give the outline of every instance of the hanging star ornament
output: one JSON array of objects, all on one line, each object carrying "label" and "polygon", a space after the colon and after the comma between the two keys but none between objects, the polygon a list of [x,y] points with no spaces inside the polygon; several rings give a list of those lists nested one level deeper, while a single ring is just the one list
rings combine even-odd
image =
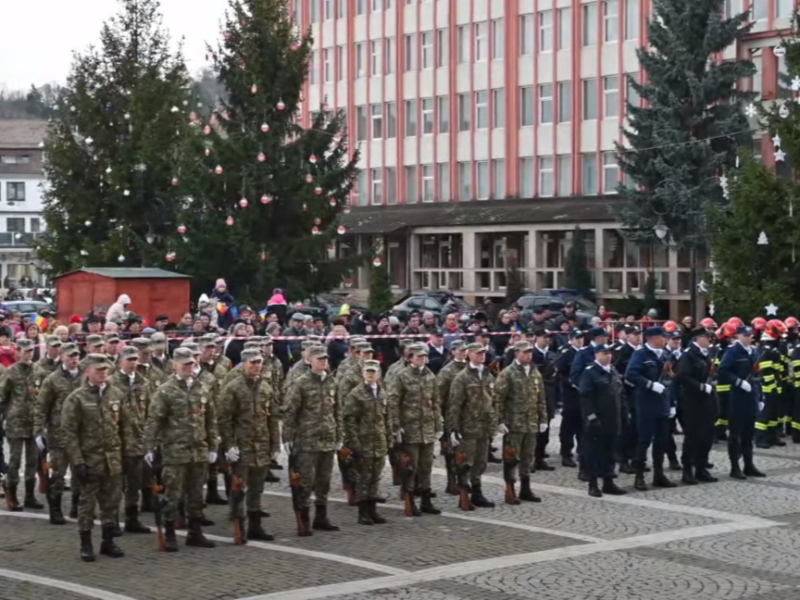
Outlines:
[{"label": "hanging star ornament", "polygon": [[757,244],[762,246],[770,244],[769,243],[768,238],[765,232],[761,231],[759,235],[757,240]]},{"label": "hanging star ornament", "polygon": [[779,148],[778,150],[774,152],[774,158],[776,162],[782,162],[784,161],[786,157],[786,153],[782,150]]},{"label": "hanging star ornament", "polygon": [[772,139],[773,146],[778,147],[780,147],[782,142],[780,135],[776,133],[776,134]]},{"label": "hanging star ornament", "polygon": [[746,116],[750,118],[752,118],[756,116],[757,112],[755,105],[751,103],[746,107],[745,112]]},{"label": "hanging star ornament", "polygon": [[791,89],[796,92],[800,91],[800,76],[795,76],[791,81]]},{"label": "hanging star ornament", "polygon": [[770,304],[764,307],[764,308],[766,312],[767,316],[777,316],[778,309],[779,307],[775,305],[773,304],[775,303],[770,303]]}]

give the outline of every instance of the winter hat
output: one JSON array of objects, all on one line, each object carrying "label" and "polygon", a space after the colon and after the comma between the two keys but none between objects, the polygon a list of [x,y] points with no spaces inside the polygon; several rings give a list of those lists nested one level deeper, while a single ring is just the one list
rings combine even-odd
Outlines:
[{"label": "winter hat", "polygon": [[207,294],[203,293],[199,298],[198,303],[199,305],[206,304],[210,303],[210,300]]},{"label": "winter hat", "polygon": [[216,280],[215,289],[223,288],[227,289],[227,285],[224,279],[220,278]]},{"label": "winter hat", "polygon": [[82,318],[78,315],[72,315],[69,320],[70,324],[79,324],[83,322]]}]

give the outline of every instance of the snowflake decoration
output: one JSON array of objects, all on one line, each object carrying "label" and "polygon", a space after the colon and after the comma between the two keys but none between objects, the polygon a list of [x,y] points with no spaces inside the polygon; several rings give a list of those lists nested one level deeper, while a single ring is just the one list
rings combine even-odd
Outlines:
[{"label": "snowflake decoration", "polygon": [[754,118],[757,114],[757,110],[754,104],[750,103],[746,108],[745,111],[745,115],[750,118]]}]

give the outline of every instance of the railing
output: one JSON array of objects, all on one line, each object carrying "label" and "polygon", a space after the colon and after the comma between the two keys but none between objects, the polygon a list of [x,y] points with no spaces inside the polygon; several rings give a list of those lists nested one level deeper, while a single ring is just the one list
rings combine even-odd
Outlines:
[{"label": "railing", "polygon": [[32,248],[34,244],[34,241],[42,237],[43,233],[4,232],[6,233],[0,233],[0,248]]}]

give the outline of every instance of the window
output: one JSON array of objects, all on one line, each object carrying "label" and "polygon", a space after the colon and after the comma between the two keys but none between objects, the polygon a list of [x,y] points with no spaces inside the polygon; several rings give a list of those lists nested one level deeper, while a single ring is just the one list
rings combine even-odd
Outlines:
[{"label": "window", "polygon": [[530,126],[534,125],[534,110],[533,87],[522,87],[520,91],[520,122],[521,126]]},{"label": "window", "polygon": [[477,194],[477,200],[484,200],[489,198],[490,192],[489,165],[488,161],[477,161],[476,166]]},{"label": "window", "polygon": [[311,0],[310,5],[310,19],[312,23],[318,22],[320,19],[320,0]]},{"label": "window", "polygon": [[344,45],[339,45],[336,49],[336,57],[338,77],[338,81],[344,81],[346,74],[346,49]]},{"label": "window", "polygon": [[572,159],[571,155],[558,155],[557,160],[558,180],[557,193],[559,197],[564,197],[572,195]]},{"label": "window", "polygon": [[558,122],[561,123],[570,122],[572,117],[572,96],[571,81],[558,82]]},{"label": "window", "polygon": [[505,96],[504,89],[496,89],[492,91],[493,99],[492,97],[493,107],[493,119],[492,128],[504,128],[505,124]]},{"label": "window", "polygon": [[405,100],[405,137],[415,137],[417,134],[417,105],[416,100]]},{"label": "window", "polygon": [[311,54],[310,60],[309,75],[309,84],[315,84],[319,83],[319,62],[320,60],[319,51],[314,50]]},{"label": "window", "polygon": [[469,29],[467,25],[458,27],[457,31],[458,41],[458,62],[462,63],[470,61],[470,50]]},{"label": "window", "polygon": [[405,72],[412,71],[417,69],[417,43],[416,34],[410,34],[405,36]]},{"label": "window", "polygon": [[31,233],[39,233],[41,230],[41,223],[39,218],[30,218],[30,229]]},{"label": "window", "polygon": [[777,0],[776,13],[776,18],[786,18],[791,16],[794,5],[794,0]]},{"label": "window", "polygon": [[625,0],[625,39],[630,40],[638,40],[640,36],[640,0]]},{"label": "window", "polygon": [[435,197],[435,191],[434,170],[433,165],[422,165],[422,202],[433,202]]},{"label": "window", "polygon": [[384,53],[385,69],[385,74],[391,74],[395,72],[395,62],[396,58],[395,45],[395,37],[385,39]]},{"label": "window", "polygon": [[499,59],[504,57],[504,18],[492,20],[492,59]]},{"label": "window", "polygon": [[356,188],[354,191],[354,198],[356,205],[363,206],[368,203],[368,196],[367,192],[368,184],[368,172],[365,168],[359,171]]},{"label": "window", "polygon": [[527,14],[520,16],[520,55],[532,55],[534,48],[534,40],[533,15]]},{"label": "window", "polygon": [[0,158],[0,164],[30,164],[30,155],[2,155]]},{"label": "window", "polygon": [[595,45],[598,43],[597,36],[598,17],[597,8],[597,2],[586,4],[583,5],[583,45],[586,46]]},{"label": "window", "polygon": [[387,121],[386,134],[387,139],[392,139],[396,138],[397,132],[397,127],[396,102],[386,102],[386,117]]},{"label": "window", "polygon": [[357,141],[362,141],[366,140],[367,136],[367,115],[365,106],[356,106],[356,135]]},{"label": "window", "polygon": [[519,196],[522,198],[532,198],[534,194],[533,185],[533,158],[529,157],[519,158]]},{"label": "window", "polygon": [[492,169],[493,185],[492,196],[496,199],[503,199],[506,195],[506,183],[505,160],[501,159],[494,159],[492,162]]},{"label": "window", "polygon": [[553,157],[539,157],[538,162],[538,171],[539,175],[538,186],[538,196],[553,196],[554,192],[554,164]]},{"label": "window", "polygon": [[386,167],[386,203],[392,205],[397,204],[396,179],[396,167]]},{"label": "window", "polygon": [[446,96],[441,96],[437,98],[438,128],[438,134],[449,133],[449,98]]},{"label": "window", "polygon": [[334,4],[335,0],[324,0],[324,5],[325,7],[324,12],[324,16],[325,20],[330,20],[334,18]]},{"label": "window", "polygon": [[406,195],[406,203],[412,204],[418,202],[417,183],[418,185],[416,170],[416,166],[404,166]]},{"label": "window", "polygon": [[362,42],[355,45],[356,57],[356,78],[362,78],[366,76],[365,63],[365,43]]},{"label": "window", "polygon": [[382,40],[374,40],[370,42],[371,56],[371,75],[381,75],[382,71],[382,54],[381,52]]},{"label": "window", "polygon": [[559,29],[558,32],[558,49],[562,49],[569,48],[571,45],[572,29],[571,16],[571,8],[562,8],[558,10]]},{"label": "window", "polygon": [[338,0],[338,18],[345,18],[347,15],[347,2],[344,0]]},{"label": "window", "polygon": [[434,134],[434,102],[432,98],[425,98],[421,100],[421,109],[422,131],[423,135]]},{"label": "window", "polygon": [[640,98],[636,90],[634,89],[632,81],[638,82],[638,74],[628,74],[626,77],[626,98],[627,102],[638,107]]},{"label": "window", "polygon": [[383,0],[372,0],[372,12],[381,12],[383,9]]},{"label": "window", "polygon": [[615,154],[614,152],[604,152],[602,156],[603,158],[603,191],[608,194],[617,193],[619,169]]},{"label": "window", "polygon": [[434,64],[434,35],[432,31],[426,31],[421,33],[422,57],[422,68],[424,69],[433,68]]},{"label": "window", "polygon": [[473,198],[471,174],[471,168],[470,170],[471,163],[467,162],[458,162],[458,180],[459,184],[458,197],[458,201],[468,201]]},{"label": "window", "polygon": [[[362,15],[366,13],[366,0],[356,0],[356,15]],[[340,0],[340,4],[341,4],[341,0]]]},{"label": "window", "polygon": [[9,217],[7,220],[7,224],[6,228],[9,233],[25,233],[25,218]]},{"label": "window", "polygon": [[552,51],[554,46],[553,41],[554,32],[553,29],[553,10],[547,10],[539,13],[539,32],[540,52],[547,52]]},{"label": "window", "polygon": [[372,139],[383,139],[383,107],[381,103],[371,104],[372,132]]},{"label": "window", "polygon": [[458,94],[459,130],[462,132],[469,131],[471,126],[471,114],[470,99],[467,93]]},{"label": "window", "polygon": [[482,22],[474,24],[474,34],[475,38],[474,42],[475,56],[475,61],[486,61],[488,58],[488,22]]},{"label": "window", "polygon": [[539,86],[539,123],[544,124],[553,123],[553,84],[543,84]]},{"label": "window", "polygon": [[475,92],[475,117],[476,129],[487,129],[489,126],[489,113],[488,102],[489,96],[488,91],[483,90]]},{"label": "window", "polygon": [[331,55],[333,52],[333,48],[324,48],[323,51],[323,76],[326,83],[333,81],[333,77],[331,59]]},{"label": "window", "polygon": [[449,41],[448,30],[445,28],[437,30],[436,48],[437,56],[437,66],[442,67],[447,66],[449,59]]},{"label": "window", "polygon": [[618,76],[607,76],[603,78],[603,91],[604,113],[605,117],[616,117],[618,114],[619,89]]},{"label": "window", "polygon": [[597,106],[598,102],[597,91],[597,78],[591,78],[582,80],[583,94],[583,119],[586,120],[596,119],[598,116],[598,111]]},{"label": "window", "polygon": [[448,201],[451,199],[450,188],[450,178],[449,163],[441,163],[437,165],[437,170],[439,193],[439,201]]},{"label": "window", "polygon": [[596,155],[592,153],[581,154],[582,182],[582,193],[585,195],[598,195],[598,184],[597,161]]},{"label": "window", "polygon": [[619,34],[618,21],[618,4],[617,0],[607,0],[603,2],[604,34],[604,42],[613,42],[618,41]]},{"label": "window", "polygon": [[751,9],[753,19],[758,21],[767,19],[768,9],[768,0],[752,0],[752,4]]},{"label": "window", "polygon": [[383,193],[382,170],[378,168],[371,169],[371,204],[376,205],[383,205]]}]

